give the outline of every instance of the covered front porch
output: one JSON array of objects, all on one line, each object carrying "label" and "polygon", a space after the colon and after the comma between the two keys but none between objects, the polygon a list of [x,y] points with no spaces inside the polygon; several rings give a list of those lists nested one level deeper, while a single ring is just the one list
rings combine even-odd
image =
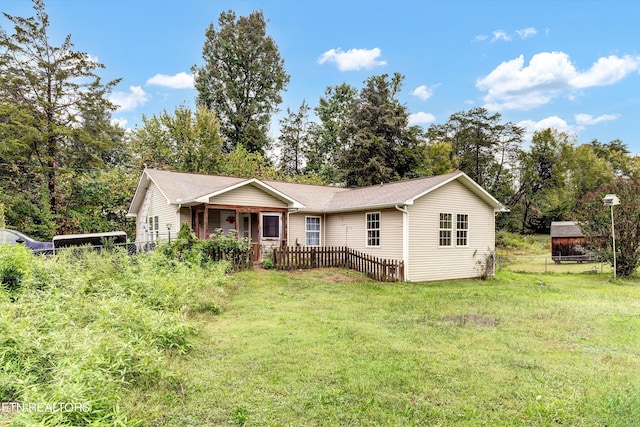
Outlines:
[{"label": "covered front porch", "polygon": [[275,247],[280,247],[286,245],[287,239],[287,208],[238,206],[209,204],[202,204],[191,207],[191,225],[194,232],[199,239],[206,239],[218,229],[226,236],[236,234],[237,238],[248,238],[252,245],[254,256],[254,261],[259,261]]}]

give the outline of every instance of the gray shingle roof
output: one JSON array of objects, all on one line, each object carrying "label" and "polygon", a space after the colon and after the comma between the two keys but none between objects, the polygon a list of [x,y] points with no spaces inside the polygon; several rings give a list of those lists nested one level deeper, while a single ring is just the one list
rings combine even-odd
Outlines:
[{"label": "gray shingle roof", "polygon": [[[462,172],[455,172],[449,174],[384,184],[355,189],[265,180],[260,182],[272,188],[304,205],[303,211],[314,212],[334,212],[373,208],[392,207],[396,205],[410,204],[417,198],[453,179],[460,179],[463,184],[495,209],[505,209],[501,204]],[[155,183],[170,203],[190,204],[198,198],[247,182],[257,183],[253,180],[242,178],[165,171],[153,169],[145,169],[130,209],[130,213],[136,212],[141,200],[140,188],[146,188],[145,175]]]},{"label": "gray shingle roof", "polygon": [[585,237],[582,231],[580,226],[577,222],[573,221],[554,221],[551,225],[550,233],[552,238],[557,237],[564,237],[568,238],[573,237]]}]

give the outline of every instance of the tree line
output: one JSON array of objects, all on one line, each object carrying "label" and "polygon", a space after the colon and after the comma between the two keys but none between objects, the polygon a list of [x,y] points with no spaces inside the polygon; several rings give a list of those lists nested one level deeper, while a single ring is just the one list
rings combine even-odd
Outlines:
[{"label": "tree line", "polygon": [[238,17],[233,11],[224,12],[206,29],[201,64],[192,67],[196,92],[195,108],[181,106],[142,118],[142,123],[128,132],[110,121],[117,107],[107,97],[120,80],[103,82],[98,73],[105,66],[75,49],[70,35],[58,46],[52,44],[48,32],[50,24],[43,0],[33,0],[35,16],[25,18],[3,14],[13,26],[13,32],[0,27],[0,204],[6,225],[46,239],[57,233],[106,231],[116,229],[132,230],[133,224],[124,220],[141,168],[149,167],[181,171],[349,186],[363,186],[462,170],[510,209],[509,213],[498,216],[498,227],[519,233],[548,232],[552,220],[577,218],[582,201],[600,188],[635,182],[640,176],[640,160],[621,140],[578,142],[573,135],[552,129],[538,131],[526,142],[523,128],[482,107],[453,113],[446,122],[424,128],[410,124],[408,108],[399,99],[405,77],[399,73],[370,76],[359,88],[345,83],[327,87],[314,107],[304,100],[298,108],[287,108],[279,122],[279,136],[273,141],[268,131],[290,79],[275,41],[267,34],[267,21],[261,11]]}]

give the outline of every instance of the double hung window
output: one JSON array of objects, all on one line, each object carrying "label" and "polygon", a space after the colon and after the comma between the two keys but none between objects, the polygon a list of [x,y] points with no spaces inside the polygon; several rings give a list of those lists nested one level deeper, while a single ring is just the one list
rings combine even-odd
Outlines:
[{"label": "double hung window", "polygon": [[367,240],[366,245],[369,247],[380,247],[380,226],[381,222],[380,213],[376,212],[377,213],[366,213],[366,222]]}]

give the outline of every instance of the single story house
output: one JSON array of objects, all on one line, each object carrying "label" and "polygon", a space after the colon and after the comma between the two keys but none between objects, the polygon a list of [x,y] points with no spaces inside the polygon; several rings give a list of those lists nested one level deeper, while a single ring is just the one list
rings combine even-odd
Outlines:
[{"label": "single story house", "polygon": [[172,231],[176,235],[182,223],[188,223],[199,239],[205,239],[218,228],[226,232],[234,228],[240,237],[250,238],[258,258],[268,256],[273,246],[345,246],[376,257],[404,261],[406,281],[418,281],[478,277],[483,264],[495,250],[495,213],[506,210],[504,206],[463,172],[383,184],[362,188],[346,188],[285,182],[144,169],[127,215],[136,219],[136,242],[146,242],[164,238]]},{"label": "single story house", "polygon": [[550,228],[551,242],[551,247],[552,259],[557,263],[563,261],[575,261],[579,262],[588,261],[596,259],[596,255],[591,252],[589,248],[590,244],[588,239],[584,234],[579,224],[575,221],[553,221]]}]

